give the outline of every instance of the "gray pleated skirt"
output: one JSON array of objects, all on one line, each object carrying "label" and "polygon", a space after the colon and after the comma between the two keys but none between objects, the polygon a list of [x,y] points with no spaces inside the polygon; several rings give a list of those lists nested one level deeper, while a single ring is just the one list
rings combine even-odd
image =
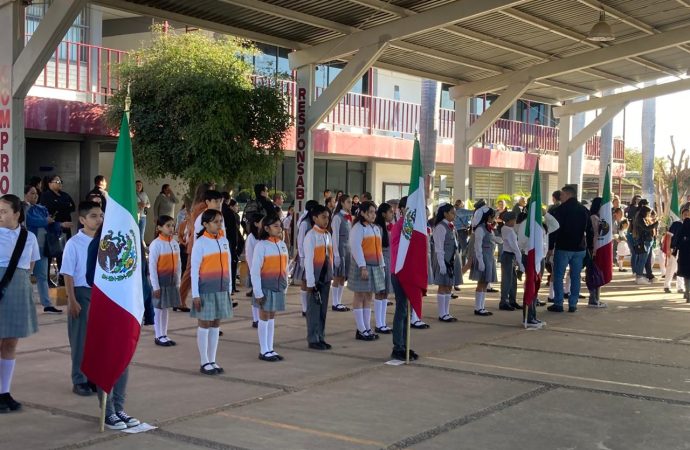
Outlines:
[{"label": "gray pleated skirt", "polygon": [[496,262],[492,252],[483,251],[483,257],[485,269],[483,272],[478,269],[478,262],[477,258],[473,258],[472,266],[470,270],[470,279],[474,281],[486,283],[494,283],[498,281],[497,279]]},{"label": "gray pleated skirt", "polygon": [[191,308],[190,316],[199,320],[210,321],[231,318],[233,315],[231,300],[229,292],[214,292],[216,293],[200,294],[201,304],[201,311],[197,312],[192,304]]},{"label": "gray pleated skirt", "polygon": [[392,268],[391,261],[391,256],[390,247],[386,248],[383,248],[383,254],[385,265],[384,271],[385,277],[385,287],[386,285],[385,292],[387,294],[392,294],[393,292],[392,284],[391,279],[391,272]]},{"label": "gray pleated skirt", "polygon": [[[30,280],[30,274],[28,270],[17,268],[10,282],[0,303],[0,339],[9,338],[22,338],[30,336],[38,331],[38,324],[36,310],[33,302],[32,293],[32,288]],[[6,271],[6,266],[0,269],[0,279]]]},{"label": "gray pleated skirt", "polygon": [[160,298],[152,297],[153,303],[154,308],[161,309],[165,309],[169,308],[178,307],[181,305],[181,300],[179,287],[175,286],[160,286]]},{"label": "gray pleated skirt", "polygon": [[351,264],[351,254],[349,248],[349,244],[345,250],[340,256],[341,261],[339,266],[334,268],[333,277],[343,277],[348,280]]},{"label": "gray pleated skirt", "polygon": [[360,270],[355,261],[351,258],[350,269],[347,286],[352,292],[375,293],[385,292],[386,288],[385,269],[380,266],[366,266],[369,276],[369,280],[363,280],[360,276]]},{"label": "gray pleated skirt", "polygon": [[255,298],[252,298],[252,305],[264,311],[269,312],[285,311],[285,291],[276,291],[264,289],[262,291],[264,295],[265,301],[263,305],[261,305],[257,302]]}]

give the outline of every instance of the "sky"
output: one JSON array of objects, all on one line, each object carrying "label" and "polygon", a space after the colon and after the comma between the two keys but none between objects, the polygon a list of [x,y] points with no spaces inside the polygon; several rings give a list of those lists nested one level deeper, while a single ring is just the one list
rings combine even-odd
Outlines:
[{"label": "sky", "polygon": [[[690,106],[690,90],[656,98],[656,125],[655,156],[662,156],[670,155],[672,151],[670,141],[670,136],[674,136],[676,147],[679,153],[684,148],[690,150],[690,116],[687,111]],[[623,113],[619,114],[614,120],[614,136],[619,137],[625,136],[626,148],[632,148],[641,149],[641,128],[642,100],[628,105],[625,111],[625,134],[623,134]],[[677,80],[674,77],[659,80],[659,84]]]}]

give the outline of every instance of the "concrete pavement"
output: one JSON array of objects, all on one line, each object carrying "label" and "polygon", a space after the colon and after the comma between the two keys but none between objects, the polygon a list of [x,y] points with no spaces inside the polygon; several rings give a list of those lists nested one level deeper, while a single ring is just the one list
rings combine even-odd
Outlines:
[{"label": "concrete pavement", "polygon": [[[290,287],[288,310],[276,319],[276,348],[286,359],[278,364],[259,361],[256,330],[251,327],[249,301],[242,295],[233,320],[224,325],[217,361],[226,368],[226,374],[212,377],[200,375],[194,320],[182,313],[171,313],[169,336],[179,344],[169,348],[154,346],[151,327],[145,327],[130,373],[127,413],[160,428],[134,436],[112,431],[97,433],[98,406],[95,397],[85,398],[71,394],[66,317],[40,314],[40,333],[21,341],[12,395],[24,404],[23,412],[0,415],[0,448],[9,450],[90,448],[99,449],[310,449],[397,448],[444,449],[690,449],[690,306],[677,294],[663,294],[663,285],[635,286],[628,274],[617,273],[613,283],[602,290],[602,300],[609,304],[609,309],[587,309],[585,301],[575,314],[538,312],[548,324],[544,330],[526,331],[519,324],[522,313],[498,311],[498,294],[488,294],[487,301],[494,317],[473,316],[473,284],[463,286],[460,299],[451,302],[451,312],[460,319],[456,324],[435,321],[435,290],[425,299],[425,318],[432,328],[412,331],[412,346],[422,357],[410,366],[385,366],[391,351],[390,335],[373,342],[355,341],[352,313],[328,312],[327,333],[332,352],[308,351],[297,289]],[[394,308],[389,308],[389,325]]]}]

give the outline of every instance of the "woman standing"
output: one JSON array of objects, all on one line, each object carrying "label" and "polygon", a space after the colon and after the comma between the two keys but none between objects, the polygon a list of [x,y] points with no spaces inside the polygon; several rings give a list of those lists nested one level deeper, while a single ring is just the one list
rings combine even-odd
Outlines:
[{"label": "woman standing", "polygon": [[3,281],[8,277],[0,299],[0,414],[21,409],[21,404],[12,398],[10,391],[16,360],[16,349],[19,338],[27,337],[35,333],[38,328],[36,311],[33,304],[30,272],[33,268],[34,262],[40,259],[38,244],[35,236],[20,225],[24,219],[20,200],[17,196],[9,194],[0,197],[0,277]]},{"label": "woman standing", "polygon": [[483,206],[475,211],[473,220],[474,248],[474,258],[470,273],[470,280],[478,281],[475,294],[475,308],[474,315],[489,316],[493,314],[485,309],[485,296],[488,284],[497,282],[496,263],[494,257],[494,227],[495,211],[487,206]]},{"label": "woman standing", "polygon": [[350,247],[352,258],[348,282],[348,288],[354,292],[353,311],[357,328],[355,338],[359,340],[370,341],[378,339],[378,334],[373,333],[370,327],[370,321],[371,311],[370,306],[373,294],[385,290],[385,264],[383,259],[381,235],[381,231],[374,223],[376,215],[376,205],[369,200],[361,203],[350,233]]},{"label": "woman standing", "polygon": [[654,234],[656,227],[656,223],[652,222],[651,217],[651,210],[648,206],[644,205],[638,208],[633,224],[633,230],[632,234],[633,244],[633,253],[635,256],[633,260],[633,269],[636,279],[636,283],[642,285],[650,284],[651,282],[644,273],[646,263],[652,251],[652,242],[654,238]]},{"label": "woman standing", "polygon": [[143,187],[143,183],[140,179],[135,181],[137,198],[139,220],[138,225],[139,225],[140,235],[142,239],[142,243],[144,241],[143,237],[145,232],[146,226],[146,219],[148,211],[151,206],[150,201],[148,195],[144,192]]},{"label": "woman standing", "polygon": [[157,222],[159,217],[164,215],[172,217],[175,217],[175,206],[178,202],[177,198],[176,198],[172,189],[169,184],[164,184],[154,202],[153,211],[154,220]]},{"label": "woman standing", "polygon": [[65,223],[56,222],[49,214],[47,208],[37,204],[38,194],[36,187],[28,185],[24,190],[25,195],[24,200],[24,215],[27,229],[36,236],[39,248],[40,259],[36,261],[32,272],[36,279],[37,288],[41,303],[44,308],[44,313],[52,313],[59,314],[63,311],[54,307],[49,296],[48,273],[48,256],[44,254],[46,238],[49,233],[59,238],[63,227],[68,229],[71,225],[70,221]]}]

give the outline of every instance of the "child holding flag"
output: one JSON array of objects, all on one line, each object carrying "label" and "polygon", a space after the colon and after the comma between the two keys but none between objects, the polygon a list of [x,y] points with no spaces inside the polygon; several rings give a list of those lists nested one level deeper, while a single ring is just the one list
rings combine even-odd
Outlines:
[{"label": "child holding flag", "polygon": [[200,216],[204,230],[195,235],[196,240],[192,249],[191,260],[191,275],[193,306],[190,313],[191,317],[198,319],[197,342],[201,363],[200,372],[206,375],[224,374],[224,369],[216,363],[216,357],[219,339],[220,320],[232,317],[231,296],[232,287],[231,278],[231,259],[229,243],[221,231],[223,227],[221,211],[207,208]]},{"label": "child holding flag", "polygon": [[259,360],[271,362],[280,361],[285,359],[274,350],[275,312],[285,310],[285,295],[288,284],[287,268],[288,262],[288,252],[286,244],[282,240],[283,229],[280,218],[276,215],[269,214],[262,221],[259,236],[252,258],[251,276],[254,295],[254,305],[260,308],[260,318],[258,326],[258,335],[260,346]]},{"label": "child holding flag", "polygon": [[181,273],[180,246],[173,238],[175,223],[173,217],[162,215],[157,218],[157,231],[158,235],[149,246],[149,272],[153,292],[154,314],[155,344],[161,346],[176,346],[175,341],[169,339],[167,335],[169,308],[179,307],[181,303],[179,287],[180,287]]}]

